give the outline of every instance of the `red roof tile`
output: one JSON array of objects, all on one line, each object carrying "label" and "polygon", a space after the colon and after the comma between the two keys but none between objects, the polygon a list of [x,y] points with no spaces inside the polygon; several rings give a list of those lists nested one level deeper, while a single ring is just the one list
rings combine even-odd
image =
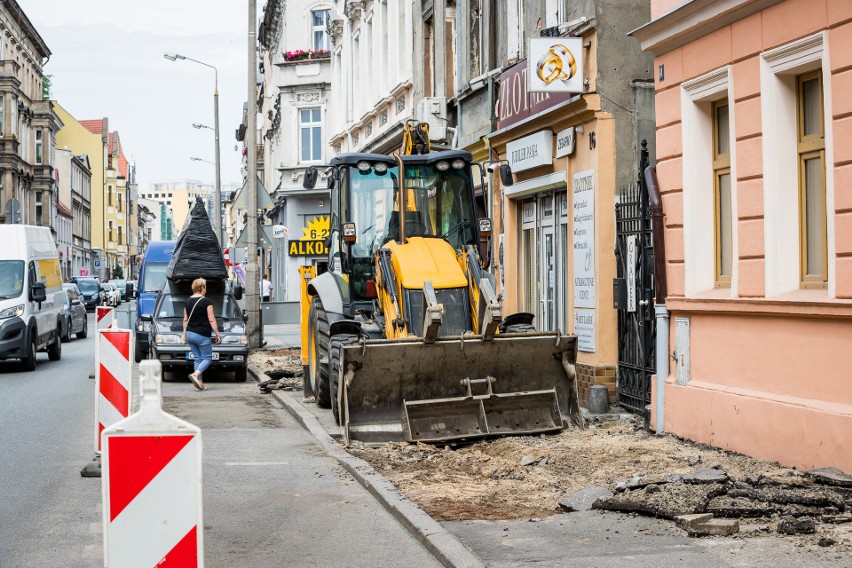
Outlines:
[{"label": "red roof tile", "polygon": [[101,134],[103,126],[103,119],[97,119],[95,120],[81,120],[80,123],[91,132],[97,134]]}]

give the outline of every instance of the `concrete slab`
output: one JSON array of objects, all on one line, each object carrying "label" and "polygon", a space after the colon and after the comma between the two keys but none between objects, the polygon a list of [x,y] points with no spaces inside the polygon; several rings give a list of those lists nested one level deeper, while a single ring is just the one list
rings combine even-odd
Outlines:
[{"label": "concrete slab", "polygon": [[560,502],[560,506],[567,512],[586,511],[591,510],[593,504],[597,499],[610,497],[614,494],[606,488],[598,486],[590,486],[577,491],[566,497]]}]

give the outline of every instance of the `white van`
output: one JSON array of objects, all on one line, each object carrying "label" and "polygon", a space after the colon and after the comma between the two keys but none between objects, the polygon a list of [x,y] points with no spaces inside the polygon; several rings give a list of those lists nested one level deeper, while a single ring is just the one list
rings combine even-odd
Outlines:
[{"label": "white van", "polygon": [[61,333],[64,301],[58,253],[50,228],[20,225],[0,225],[0,282],[0,360],[15,358],[20,359],[24,370],[31,371],[36,368],[36,352],[45,349],[51,362],[61,359]]}]

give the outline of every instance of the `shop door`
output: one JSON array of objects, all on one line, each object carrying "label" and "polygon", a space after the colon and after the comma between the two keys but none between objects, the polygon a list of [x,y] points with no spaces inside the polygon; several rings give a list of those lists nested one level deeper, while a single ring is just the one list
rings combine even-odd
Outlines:
[{"label": "shop door", "polygon": [[539,325],[541,330],[552,330],[556,328],[557,315],[556,310],[557,301],[556,296],[556,265],[554,230],[552,226],[542,228],[542,244],[541,251],[542,255],[540,264],[541,270],[540,279],[541,285],[540,314]]}]

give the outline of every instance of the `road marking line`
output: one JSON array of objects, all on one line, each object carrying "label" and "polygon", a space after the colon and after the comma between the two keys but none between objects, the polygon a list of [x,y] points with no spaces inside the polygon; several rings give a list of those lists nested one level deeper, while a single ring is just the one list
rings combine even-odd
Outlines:
[{"label": "road marking line", "polygon": [[290,465],[289,462],[285,462],[226,462],[225,465],[228,466],[262,466],[285,465]]}]

